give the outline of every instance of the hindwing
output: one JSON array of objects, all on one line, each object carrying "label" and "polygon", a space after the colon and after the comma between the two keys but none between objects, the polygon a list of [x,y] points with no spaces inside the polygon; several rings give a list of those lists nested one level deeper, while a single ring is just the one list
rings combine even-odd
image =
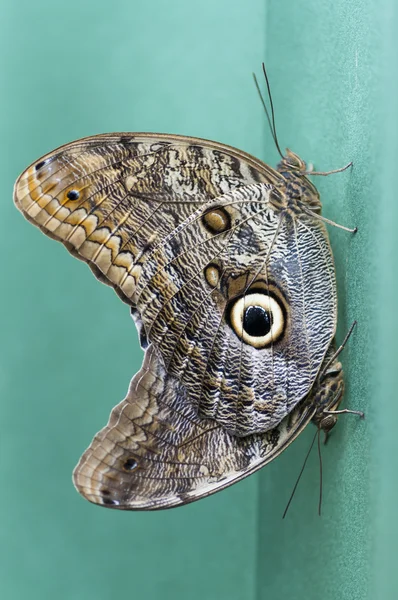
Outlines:
[{"label": "hindwing", "polygon": [[108,507],[125,510],[148,510],[169,508],[194,501],[225,488],[254,472],[272,460],[289,445],[308,423],[314,413],[314,408],[309,404],[299,406],[274,429],[265,433],[241,438],[229,434],[214,421],[201,419],[187,400],[186,391],[179,381],[165,372],[162,362],[153,347],[149,347],[141,371],[133,378],[126,399],[113,409],[108,425],[96,435],[92,443],[83,455],[73,473],[73,481],[79,492],[90,502]]}]

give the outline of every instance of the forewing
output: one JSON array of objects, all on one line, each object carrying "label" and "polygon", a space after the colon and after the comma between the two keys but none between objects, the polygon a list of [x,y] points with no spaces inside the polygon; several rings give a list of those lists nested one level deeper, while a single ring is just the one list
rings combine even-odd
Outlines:
[{"label": "forewing", "polygon": [[75,486],[82,495],[91,502],[113,508],[128,510],[145,510],[167,508],[191,502],[225,488],[260,468],[277,456],[301,432],[313,415],[314,409],[307,405],[300,405],[274,429],[265,433],[240,438],[230,435],[214,421],[200,419],[186,397],[184,388],[179,381],[165,372],[162,362],[153,347],[148,347],[141,371],[133,378],[126,399],[113,409],[108,425],[96,435],[92,443],[83,455],[75,469],[73,477]]},{"label": "forewing", "polygon": [[274,184],[282,179],[276,171],[249,155],[230,147],[200,139],[158,134],[110,134],[86,138],[66,145],[41,158],[20,175],[15,185],[14,198],[17,206],[26,217],[48,235],[64,243],[73,254],[87,262],[101,280],[113,286],[127,303],[134,304],[134,292],[145,262],[153,258],[153,252],[175,228],[187,219],[205,203],[214,198],[244,185],[262,182]]}]

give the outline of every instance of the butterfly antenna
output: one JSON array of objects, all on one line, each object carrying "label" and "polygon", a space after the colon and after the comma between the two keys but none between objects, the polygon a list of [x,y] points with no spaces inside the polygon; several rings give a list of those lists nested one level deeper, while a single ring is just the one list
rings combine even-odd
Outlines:
[{"label": "butterfly antenna", "polygon": [[320,491],[319,498],[318,513],[320,517],[321,515],[322,500],[323,492],[323,470],[322,457],[320,439],[320,433],[321,429],[319,427],[318,430],[318,444],[317,442],[318,450],[319,463],[320,473]]},{"label": "butterfly antenna", "polygon": [[265,64],[263,62],[262,64],[262,68],[266,83],[267,87],[268,95],[270,103],[272,120],[273,131],[274,133],[274,138],[277,149],[281,157],[283,158],[283,155],[281,150],[279,144],[276,132],[275,115],[274,108],[271,91],[268,76],[265,68]]},{"label": "butterfly antenna", "polygon": [[273,138],[276,144],[275,138],[275,135],[273,130],[272,121],[270,116],[261,90],[255,73],[253,73],[253,77],[256,87],[258,93],[263,107],[266,115],[271,132]]},{"label": "butterfly antenna", "polygon": [[299,474],[295,484],[288,502],[282,517],[284,519],[287,513],[294,496],[299,483],[303,473],[310,454],[315,442],[316,437],[318,433],[317,429],[314,436],[311,444],[306,456]]},{"label": "butterfly antenna", "polygon": [[[271,118],[267,107],[262,93],[255,73],[253,73],[253,76],[256,87],[258,93],[266,115],[271,132],[274,142],[279,153],[282,158],[283,158],[276,135],[274,127],[274,117]],[[271,106],[272,108],[272,103]]]}]

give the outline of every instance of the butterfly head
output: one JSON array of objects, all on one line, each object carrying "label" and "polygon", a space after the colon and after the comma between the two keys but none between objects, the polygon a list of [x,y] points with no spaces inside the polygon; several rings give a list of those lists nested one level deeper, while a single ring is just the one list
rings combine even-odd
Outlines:
[{"label": "butterfly head", "polygon": [[277,170],[283,174],[291,173],[297,175],[302,175],[308,172],[306,163],[296,154],[287,148],[286,150],[286,154],[277,166]]}]

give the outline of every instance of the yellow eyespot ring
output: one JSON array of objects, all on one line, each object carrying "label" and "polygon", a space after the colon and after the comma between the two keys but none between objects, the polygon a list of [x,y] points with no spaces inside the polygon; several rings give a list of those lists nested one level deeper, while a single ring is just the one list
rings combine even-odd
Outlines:
[{"label": "yellow eyespot ring", "polygon": [[280,304],[274,297],[267,294],[268,293],[254,292],[238,298],[234,303],[230,312],[230,319],[231,325],[236,335],[246,343],[256,348],[264,348],[276,342],[282,336],[285,326],[285,318],[284,313]]}]

